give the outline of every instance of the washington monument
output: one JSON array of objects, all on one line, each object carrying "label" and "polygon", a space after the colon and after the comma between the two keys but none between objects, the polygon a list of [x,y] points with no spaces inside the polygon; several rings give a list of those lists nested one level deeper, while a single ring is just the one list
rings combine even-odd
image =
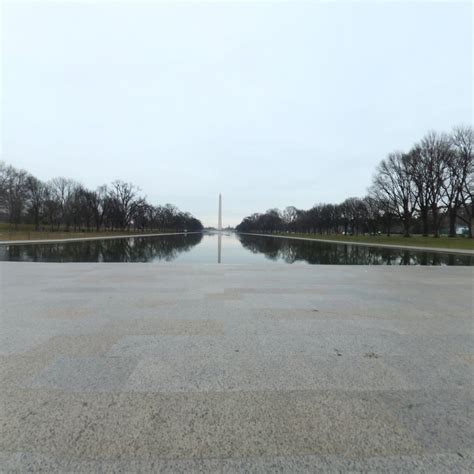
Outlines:
[{"label": "washington monument", "polygon": [[222,229],[222,198],[221,194],[219,194],[219,198],[218,215],[218,230],[221,231]]}]

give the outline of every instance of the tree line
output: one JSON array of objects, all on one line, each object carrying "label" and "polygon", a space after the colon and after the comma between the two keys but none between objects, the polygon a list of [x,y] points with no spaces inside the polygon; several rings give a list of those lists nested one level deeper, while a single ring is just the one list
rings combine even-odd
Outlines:
[{"label": "tree line", "polygon": [[458,126],[450,134],[429,132],[407,152],[395,151],[381,161],[376,170],[366,196],[361,198],[351,197],[338,204],[317,204],[307,211],[290,206],[283,210],[271,209],[262,214],[256,213],[244,218],[235,229],[240,232],[276,232],[280,231],[327,234],[334,233],[354,234],[367,233],[373,234],[382,233],[389,235],[395,230],[408,237],[413,232],[439,237],[442,225],[448,226],[448,236],[456,237],[456,224],[464,224],[468,229],[468,236],[472,238],[474,199],[474,163],[473,156],[474,132],[471,126]]},{"label": "tree line", "polygon": [[87,188],[75,180],[62,177],[55,178],[47,182],[43,182],[24,170],[0,162],[0,218],[16,227],[20,224],[33,224],[36,231],[47,228],[52,231],[63,230],[67,231],[90,230],[132,230],[136,231],[155,230],[176,230],[201,231],[203,227],[200,221],[187,212],[182,212],[172,204],[152,205],[140,194],[140,190],[136,185],[118,180],[114,181],[109,185],[103,185],[94,190]]}]

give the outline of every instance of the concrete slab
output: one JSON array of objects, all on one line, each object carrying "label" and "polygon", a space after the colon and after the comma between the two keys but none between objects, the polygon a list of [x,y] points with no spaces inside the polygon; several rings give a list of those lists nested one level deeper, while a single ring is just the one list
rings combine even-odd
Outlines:
[{"label": "concrete slab", "polygon": [[474,425],[473,421],[474,409],[474,394],[471,389],[465,390],[448,389],[444,390],[432,390],[422,389],[408,392],[395,391],[380,393],[380,400],[386,404],[387,408],[410,432],[425,449],[435,453],[446,450],[456,452],[461,452],[472,449],[474,442]]},{"label": "concrete slab", "polygon": [[26,384],[25,388],[51,389],[60,389],[66,391],[78,392],[101,391],[118,391],[124,384],[137,364],[136,360],[132,359],[113,357],[84,357],[78,358],[62,357],[57,359],[36,376],[30,383]]},{"label": "concrete slab", "polygon": [[224,335],[224,325],[223,321],[215,320],[207,320],[175,319],[167,317],[152,317],[140,318],[135,315],[130,315],[129,320],[117,322],[112,322],[104,327],[104,330],[109,333],[117,333],[123,335],[131,334],[142,335],[164,335],[187,336],[217,336]]},{"label": "concrete slab", "polygon": [[45,264],[0,262],[0,462],[2,471],[93,472],[413,472],[472,472],[474,465],[473,388],[473,268],[464,267],[410,267],[278,266],[266,267],[239,265]]},{"label": "concrete slab", "polygon": [[6,452],[30,452],[56,456],[106,460],[159,458],[167,459],[222,458],[263,456],[320,455],[337,455],[358,458],[399,454],[421,454],[421,447],[403,426],[377,399],[366,394],[311,391],[278,392],[274,391],[247,392],[165,393],[139,394],[113,393],[71,393],[67,391],[50,391],[24,390],[17,393],[5,393],[2,405],[1,422],[6,435],[1,443],[0,450]]},{"label": "concrete slab", "polygon": [[119,473],[142,472],[165,473],[237,473],[288,472],[302,474],[311,474],[318,472],[337,474],[344,472],[356,473],[379,472],[411,472],[431,474],[444,474],[448,472],[472,472],[474,465],[473,455],[443,454],[379,457],[356,460],[335,456],[295,456],[289,457],[277,456],[268,458],[264,457],[222,459],[167,460],[158,458],[147,460],[88,461],[71,458],[67,459],[44,455],[18,452],[19,453],[0,455],[0,461],[5,470],[16,472],[27,466],[28,471],[71,473],[84,472]]}]

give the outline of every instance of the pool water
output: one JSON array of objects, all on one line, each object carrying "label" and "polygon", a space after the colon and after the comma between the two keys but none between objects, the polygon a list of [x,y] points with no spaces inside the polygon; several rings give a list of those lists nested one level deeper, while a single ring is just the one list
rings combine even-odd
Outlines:
[{"label": "pool water", "polygon": [[474,265],[474,256],[367,246],[299,240],[284,238],[228,233],[189,233],[180,235],[170,235],[150,237],[136,237],[53,243],[10,244],[0,245],[0,261],[56,262],[147,262],[165,264],[170,262],[177,263],[193,263],[210,264],[214,263],[233,264],[329,264],[360,265]]}]

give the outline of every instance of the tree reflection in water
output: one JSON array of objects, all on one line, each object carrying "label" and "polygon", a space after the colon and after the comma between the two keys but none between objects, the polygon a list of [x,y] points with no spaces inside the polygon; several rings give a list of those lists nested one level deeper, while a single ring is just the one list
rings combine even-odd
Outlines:
[{"label": "tree reflection in water", "polygon": [[109,239],[82,241],[40,244],[14,245],[0,246],[0,260],[42,262],[139,262],[162,261],[170,262],[177,258],[180,253],[188,251],[201,242],[202,233],[188,233],[188,234],[157,237],[142,237]]},{"label": "tree reflection in water", "polygon": [[398,249],[340,244],[331,244],[315,241],[268,237],[243,234],[237,234],[243,247],[255,254],[262,253],[269,259],[275,261],[281,260],[287,263],[292,263],[300,261],[312,264],[368,265],[474,265],[474,258],[470,256]]},{"label": "tree reflection in water", "polygon": [[155,237],[144,237],[38,244],[0,245],[0,260],[15,261],[46,262],[167,262],[216,263],[221,261],[228,264],[261,264],[264,256],[268,263],[290,263],[365,265],[474,265],[474,257],[461,255],[353,245],[347,245],[338,243],[330,244],[322,242],[241,234],[214,234],[190,233],[178,235],[170,235]]}]

